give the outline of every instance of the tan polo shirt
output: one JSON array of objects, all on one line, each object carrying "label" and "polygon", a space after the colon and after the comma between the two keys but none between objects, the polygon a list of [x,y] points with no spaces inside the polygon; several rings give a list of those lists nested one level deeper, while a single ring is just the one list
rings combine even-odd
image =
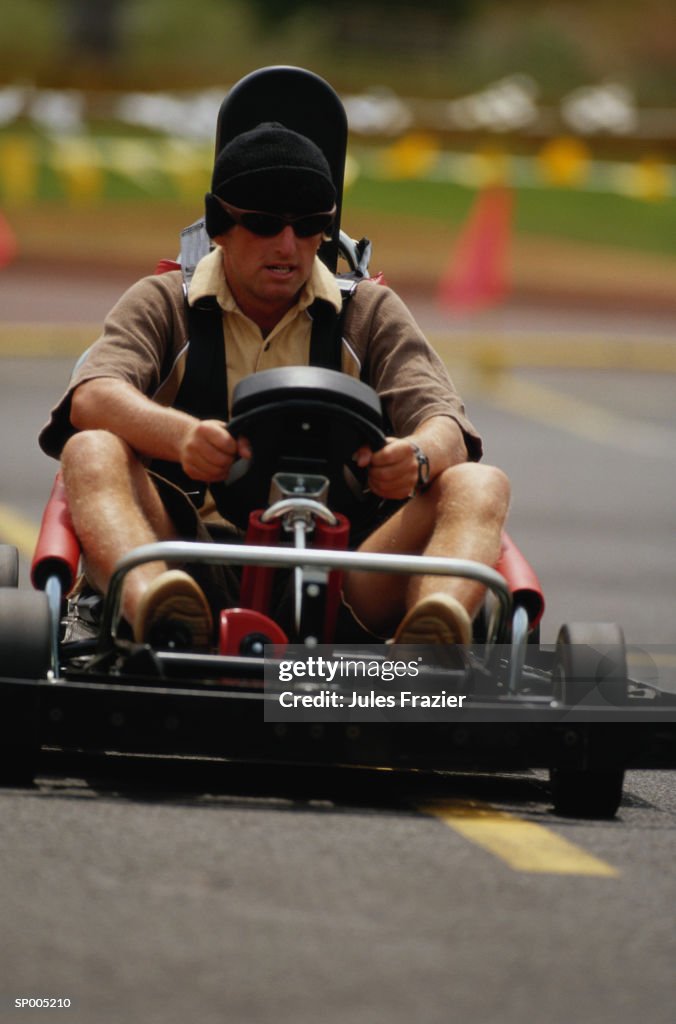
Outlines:
[{"label": "tan polo shirt", "polygon": [[[381,398],[389,433],[404,437],[429,418],[440,415],[454,419],[462,430],[470,459],[481,458],[481,439],[469,419],[445,367],[398,296],[387,287],[367,280],[360,283],[348,304],[342,326],[341,370],[370,384]],[[54,408],[38,439],[44,452],[57,457],[74,428],[70,420],[70,406],[73,390],[86,380],[109,377],[124,380],[162,404],[172,405],[183,375],[188,346],[188,324],[181,272],[177,270],[140,279],[119,299],[106,318],[102,334],[80,362],[65,394]],[[223,311],[229,393],[240,379],[254,371],[285,365],[308,365],[312,323],[309,308],[316,297],[326,299],[340,309],[341,295],[335,279],[318,259],[297,303],[267,337],[236,306],[223,274],[220,249],[206,256],[198,266],[189,293],[190,301],[214,295]]]}]

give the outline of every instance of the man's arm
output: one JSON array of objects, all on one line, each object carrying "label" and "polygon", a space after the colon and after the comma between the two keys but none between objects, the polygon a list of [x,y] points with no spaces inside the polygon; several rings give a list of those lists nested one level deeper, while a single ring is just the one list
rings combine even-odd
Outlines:
[{"label": "man's arm", "polygon": [[389,439],[385,447],[374,453],[363,447],[356,454],[357,464],[361,467],[369,467],[369,486],[373,492],[384,498],[403,499],[411,495],[418,482],[418,463],[413,445],[417,445],[429,459],[430,471],[429,478],[430,482],[446,468],[467,461],[468,455],[462,431],[455,420],[446,416],[434,416],[422,423],[412,434],[400,439]]},{"label": "man's arm", "polygon": [[238,454],[248,458],[251,454],[247,442],[242,438],[238,443],[227,431],[225,423],[215,420],[199,420],[179,410],[162,406],[150,399],[128,382],[111,378],[97,378],[80,384],[73,393],[71,408],[71,422],[78,430],[95,429],[107,430],[121,438],[142,456],[178,462],[190,478],[210,482],[224,479]]}]

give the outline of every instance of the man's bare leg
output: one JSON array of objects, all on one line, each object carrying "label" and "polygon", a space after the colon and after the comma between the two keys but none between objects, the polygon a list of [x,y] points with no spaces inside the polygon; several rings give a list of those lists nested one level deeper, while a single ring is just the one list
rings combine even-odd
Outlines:
[{"label": "man's bare leg", "polygon": [[[176,538],[175,529],[146,470],[128,445],[114,434],[101,430],[88,430],[75,434],[65,445],[62,455],[62,472],[73,524],[81,543],[88,580],[104,594],[117,561],[132,548],[148,543]],[[153,562],[134,568],[127,576],[123,587],[122,612],[128,622],[133,623],[140,600],[151,582],[168,568],[165,562]]]},{"label": "man's bare leg", "polygon": [[[445,470],[425,493],[412,500],[372,534],[361,546],[362,551],[452,557],[473,560],[493,567],[499,558],[502,531],[508,510],[510,489],[507,477],[497,468],[471,463],[464,463]],[[404,614],[423,598],[434,593],[444,593],[457,598],[472,618],[483,600],[484,588],[476,582],[462,578],[438,576],[395,576],[372,573],[349,572],[346,576],[344,591],[346,599],[359,619],[374,633],[384,636],[392,635]]]}]

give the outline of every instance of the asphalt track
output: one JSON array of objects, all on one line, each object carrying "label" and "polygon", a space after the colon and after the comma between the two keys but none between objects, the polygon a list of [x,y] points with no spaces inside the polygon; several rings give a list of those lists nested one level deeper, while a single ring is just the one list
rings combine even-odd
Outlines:
[{"label": "asphalt track", "polygon": [[[526,1019],[549,1024],[673,1021],[675,792],[672,773],[631,773],[618,819],[608,824],[558,818],[549,812],[544,777],[537,773],[402,779],[389,771],[346,777],[314,772],[198,769],[194,764],[164,765],[152,772],[127,762],[49,762],[31,790],[0,790],[2,830],[0,1021],[49,1020],[49,1011],[14,1008],[15,998],[49,996],[73,1001],[56,1018],[76,1022],[304,1022],[516,1024]],[[487,459],[506,468],[514,488],[510,530],[542,577],[548,602],[543,639],[551,644],[562,620],[610,620],[622,623],[632,648],[650,653],[651,669],[670,685],[676,639],[675,423],[673,371],[668,368],[676,318],[622,317],[577,310],[507,309],[465,322],[453,321],[421,303],[419,314],[450,366],[487,441]],[[51,358],[24,357],[9,344],[19,318],[50,324],[59,318],[94,324],[119,291],[119,281],[95,282],[82,295],[65,279],[51,281],[28,303],[30,279],[16,272],[0,277],[3,314],[1,378],[0,537],[29,550],[55,467],[35,448],[35,433],[67,378],[73,355],[56,355],[70,329],[56,333]],[[631,372],[621,368],[625,341],[637,354]],[[537,358],[526,359],[526,343],[538,338]],[[604,351],[603,367],[589,365],[590,353]],[[559,358],[548,363],[542,366],[543,345]]]}]

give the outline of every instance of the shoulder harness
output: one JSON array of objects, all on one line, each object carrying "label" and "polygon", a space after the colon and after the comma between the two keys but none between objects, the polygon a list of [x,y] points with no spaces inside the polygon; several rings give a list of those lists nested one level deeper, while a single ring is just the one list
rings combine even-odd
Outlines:
[{"label": "shoulder harness", "polygon": [[[184,376],[172,406],[200,419],[218,419],[227,423],[229,418],[227,374],[222,311],[215,298],[207,298],[191,307],[187,302],[188,275],[184,274],[184,289],[188,331],[188,345]],[[342,306],[339,313],[329,301],[316,299],[308,309],[312,322],[309,365],[336,370],[341,370],[342,328],[346,308],[362,276],[349,274],[336,277],[342,295]],[[198,508],[203,504],[207,485],[189,478],[178,463],[162,460],[154,460],[149,468],[176,485],[188,495]]]}]

